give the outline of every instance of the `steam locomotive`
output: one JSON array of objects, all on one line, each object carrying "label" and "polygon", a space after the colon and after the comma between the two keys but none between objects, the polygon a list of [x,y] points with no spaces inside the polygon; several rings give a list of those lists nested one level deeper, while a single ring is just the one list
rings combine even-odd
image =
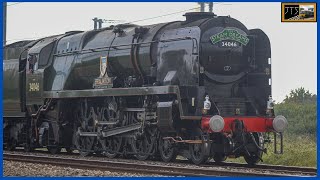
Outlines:
[{"label": "steam locomotive", "polygon": [[248,29],[239,21],[228,16],[218,16],[213,13],[199,12],[185,13],[186,20],[143,26],[131,24],[123,24],[90,31],[74,31],[30,41],[21,41],[6,46],[4,51],[3,72],[4,107],[3,114],[4,149],[10,150],[23,146],[26,152],[44,146],[52,153],[59,153],[63,147],[68,152],[78,151],[83,157],[93,153],[102,154],[110,158],[119,157],[134,157],[140,160],[159,158],[166,162],[174,161],[179,154],[196,164],[204,163],[211,158],[218,162],[222,162],[228,157],[242,157],[250,164],[255,164],[262,160],[262,156],[266,151],[264,145],[271,142],[270,134],[280,139],[281,149],[276,151],[282,153],[282,135],[288,124],[284,116],[275,116],[271,91],[271,55],[269,38],[261,29]]}]

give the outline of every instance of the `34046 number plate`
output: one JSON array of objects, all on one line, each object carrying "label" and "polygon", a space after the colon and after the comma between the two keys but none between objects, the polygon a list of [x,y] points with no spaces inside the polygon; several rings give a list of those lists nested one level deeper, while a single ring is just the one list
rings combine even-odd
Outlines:
[{"label": "34046 number plate", "polygon": [[228,48],[236,48],[241,46],[241,44],[235,41],[223,41],[219,42],[219,47]]}]

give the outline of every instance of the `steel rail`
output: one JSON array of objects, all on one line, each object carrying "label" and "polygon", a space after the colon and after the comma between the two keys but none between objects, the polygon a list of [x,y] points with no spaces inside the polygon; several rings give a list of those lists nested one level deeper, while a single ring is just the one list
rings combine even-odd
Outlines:
[{"label": "steel rail", "polygon": [[107,161],[93,160],[89,160],[69,158],[54,157],[31,155],[27,155],[8,153],[4,153],[3,156],[4,160],[34,163],[48,164],[52,165],[76,168],[84,169],[101,170],[124,172],[136,173],[147,174],[155,174],[169,176],[250,176],[281,177],[285,176],[290,177],[298,177],[302,175],[279,173],[274,173],[271,171],[267,172],[263,172],[253,171],[249,168],[247,170],[249,171],[234,171],[229,169],[223,170],[218,170],[210,168],[198,167],[200,168],[191,168],[170,166],[158,165],[140,164],[124,162]]},{"label": "steel rail", "polygon": [[317,175],[317,168],[309,167],[290,166],[276,165],[261,164],[251,165],[246,164],[242,163],[223,162],[220,163],[212,162],[208,162],[206,165],[222,167],[226,166],[237,167],[247,168],[261,170],[268,170],[291,173],[298,173],[313,175]]}]

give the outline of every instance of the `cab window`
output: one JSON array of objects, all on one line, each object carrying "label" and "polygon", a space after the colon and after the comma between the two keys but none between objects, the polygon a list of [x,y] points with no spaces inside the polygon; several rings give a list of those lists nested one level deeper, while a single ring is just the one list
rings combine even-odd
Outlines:
[{"label": "cab window", "polygon": [[32,72],[38,69],[38,66],[39,54],[29,54],[28,57],[28,66],[29,64],[28,68],[29,72]]}]

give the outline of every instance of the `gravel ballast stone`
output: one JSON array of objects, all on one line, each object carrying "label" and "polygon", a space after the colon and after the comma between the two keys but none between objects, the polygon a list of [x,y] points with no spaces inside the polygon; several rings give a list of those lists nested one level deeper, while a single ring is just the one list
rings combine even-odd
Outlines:
[{"label": "gravel ballast stone", "polygon": [[108,171],[92,170],[79,169],[75,168],[56,166],[41,164],[28,163],[4,160],[3,163],[3,175],[6,176],[45,176],[49,177],[66,176],[96,176],[94,177],[111,176],[131,177],[152,176],[160,176],[158,175],[136,174],[135,173],[115,172]]}]

